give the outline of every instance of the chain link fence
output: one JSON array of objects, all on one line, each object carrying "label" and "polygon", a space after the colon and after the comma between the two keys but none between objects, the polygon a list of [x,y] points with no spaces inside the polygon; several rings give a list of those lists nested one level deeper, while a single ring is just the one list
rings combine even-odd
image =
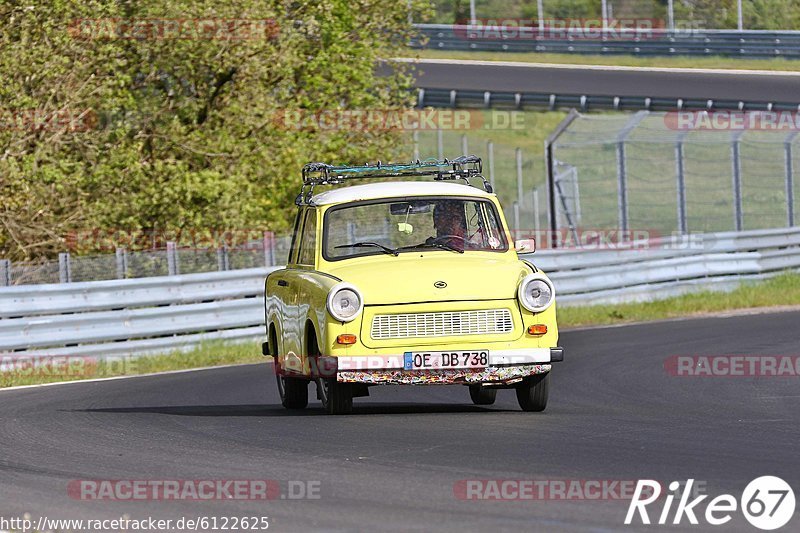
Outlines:
[{"label": "chain link fence", "polygon": [[166,248],[130,251],[122,248],[115,249],[115,253],[90,255],[73,255],[67,252],[59,254],[58,260],[47,260],[27,262],[14,262],[0,258],[0,286],[79,282],[176,275],[242,269],[285,264],[290,244],[290,236],[275,237],[271,232],[265,232],[262,240],[248,242],[231,248],[209,248],[181,247],[171,242],[166,243]]},{"label": "chain link fence", "polygon": [[515,230],[536,230],[547,227],[546,196],[540,192],[544,190],[545,178],[545,159],[540,153],[531,153],[511,144],[489,140],[472,138],[468,135],[452,131],[434,130],[417,132],[414,136],[414,147],[413,160],[417,159],[455,157],[459,155],[475,155],[482,158],[484,174],[490,182],[500,201],[509,224]]},{"label": "chain link fence", "polygon": [[550,143],[557,229],[593,229],[644,230],[657,234],[736,231],[789,227],[795,225],[794,206],[798,200],[794,175],[798,166],[797,131],[793,128],[765,128],[761,126],[779,124],[779,114],[760,114],[757,121],[746,114],[724,113],[722,117],[698,118],[699,114],[655,113],[644,111],[631,115],[585,115],[574,113],[567,119],[565,129]]}]

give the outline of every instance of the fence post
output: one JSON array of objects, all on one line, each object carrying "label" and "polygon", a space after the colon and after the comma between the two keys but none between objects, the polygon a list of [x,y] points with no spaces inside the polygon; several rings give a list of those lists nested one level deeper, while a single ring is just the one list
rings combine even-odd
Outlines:
[{"label": "fence post", "polygon": [[540,219],[539,200],[539,191],[537,187],[533,191],[533,199],[534,221],[534,230],[536,235],[538,236],[540,229],[540,222],[539,217]]},{"label": "fence post", "polygon": [[117,279],[123,279],[127,278],[128,268],[128,261],[127,250],[124,248],[115,248],[116,263]]},{"label": "fence post", "polygon": [[0,286],[10,286],[12,281],[11,268],[11,261],[6,259],[0,259]]},{"label": "fence post", "polygon": [[495,180],[494,157],[494,146],[493,141],[487,141],[487,151],[489,171],[489,180],[493,191],[496,191],[495,184]]},{"label": "fence post", "polygon": [[58,258],[59,260],[59,283],[67,283],[71,282],[71,272],[70,255],[67,251],[59,254]]},{"label": "fence post", "polygon": [[274,233],[266,230],[263,234],[263,246],[265,262],[265,267],[270,267],[275,265],[275,240]]},{"label": "fence post", "polygon": [[178,275],[179,271],[178,257],[176,243],[171,241],[167,243],[167,250],[168,272],[169,276]]},{"label": "fence post", "polygon": [[618,184],[618,225],[621,232],[621,241],[627,240],[627,232],[629,229],[629,213],[627,183],[626,150],[626,142],[629,135],[649,113],[648,111],[640,111],[635,114],[622,129],[617,138],[617,162]]},{"label": "fence post", "polygon": [[217,249],[217,253],[218,271],[225,271],[230,270],[230,266],[229,253],[227,245],[223,245],[223,246]]},{"label": "fence post", "polygon": [[444,158],[443,137],[443,133],[440,127],[437,130],[437,145],[438,159],[441,160]]},{"label": "fence post", "polygon": [[685,133],[681,133],[678,138],[675,149],[676,158],[677,202],[678,227],[680,235],[684,235],[688,233],[686,201],[685,173],[684,158],[684,143]]},{"label": "fence post", "polygon": [[413,146],[414,146],[413,151],[413,160],[416,161],[420,159],[419,150],[419,133],[416,129],[412,134]]},{"label": "fence post", "polygon": [[743,227],[742,199],[741,168],[740,146],[741,138],[743,131],[733,133],[732,140],[732,164],[734,205],[735,231],[742,231]]},{"label": "fence post", "polygon": [[515,226],[513,230],[515,235],[520,235],[520,211],[518,202],[514,201],[513,204],[513,214],[514,222]]},{"label": "fence post", "polygon": [[627,191],[627,175],[626,168],[625,145],[624,141],[617,142],[617,167],[618,189],[618,226],[622,234],[622,240],[626,240],[624,236],[628,228],[628,216]]},{"label": "fence post", "polygon": [[794,195],[793,172],[793,142],[798,133],[799,132],[793,132],[788,135],[785,141],[785,161],[787,208],[787,219],[789,228],[794,226]]},{"label": "fence post", "polygon": [[461,139],[462,155],[466,156],[469,155],[468,140],[467,136],[466,134],[462,134]]},{"label": "fence post", "polygon": [[556,209],[555,172],[555,164],[554,147],[555,143],[558,139],[580,115],[575,109],[572,109],[566,118],[559,124],[554,132],[545,140],[544,149],[546,172],[547,199],[546,204],[551,239],[549,244],[554,249],[557,245],[555,235],[558,228],[558,223]]},{"label": "fence post", "polygon": [[[521,210],[523,203],[523,197],[524,195],[522,177],[522,152],[521,148],[515,148],[516,166],[517,192],[517,209]],[[517,215],[515,220],[517,225],[516,230],[520,230],[520,217]]]}]

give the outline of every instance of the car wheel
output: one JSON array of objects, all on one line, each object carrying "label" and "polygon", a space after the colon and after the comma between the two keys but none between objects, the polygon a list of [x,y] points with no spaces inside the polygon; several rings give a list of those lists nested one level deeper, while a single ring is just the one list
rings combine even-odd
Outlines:
[{"label": "car wheel", "polygon": [[547,405],[549,389],[549,371],[548,373],[536,375],[526,379],[521,384],[516,387],[516,393],[519,404],[523,411],[538,412],[545,410]]},{"label": "car wheel", "polygon": [[318,382],[319,395],[324,408],[328,414],[338,415],[339,414],[348,414],[352,412],[353,404],[353,391],[350,384],[340,383],[335,379],[331,378],[320,378]]},{"label": "car wheel", "polygon": [[277,383],[282,405],[288,409],[304,409],[308,403],[308,381],[295,378],[287,378],[278,373],[277,378]]},{"label": "car wheel", "polygon": [[497,389],[492,389],[486,388],[479,384],[469,386],[469,391],[472,402],[476,405],[490,405],[494,404],[496,399]]}]

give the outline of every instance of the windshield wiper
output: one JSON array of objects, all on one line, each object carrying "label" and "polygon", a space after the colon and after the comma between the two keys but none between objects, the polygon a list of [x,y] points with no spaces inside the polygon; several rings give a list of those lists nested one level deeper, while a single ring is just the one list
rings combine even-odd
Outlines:
[{"label": "windshield wiper", "polygon": [[401,251],[420,248],[437,248],[450,251],[456,252],[462,254],[464,253],[464,250],[451,245],[446,244],[441,242],[427,242],[419,244],[408,246],[401,247],[396,250]]},{"label": "windshield wiper", "polygon": [[375,247],[381,249],[384,253],[389,254],[395,256],[399,256],[398,251],[375,242],[357,242],[343,245],[339,245],[334,247],[335,249],[348,248],[371,247]]}]

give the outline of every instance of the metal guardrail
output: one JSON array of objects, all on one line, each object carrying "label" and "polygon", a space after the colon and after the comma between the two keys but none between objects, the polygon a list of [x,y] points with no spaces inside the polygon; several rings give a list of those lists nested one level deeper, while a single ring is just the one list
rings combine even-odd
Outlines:
[{"label": "metal guardrail", "polygon": [[765,58],[782,57],[795,59],[800,58],[800,31],[719,30],[647,30],[623,39],[613,38],[620,33],[614,30],[606,32],[595,30],[588,38],[585,30],[577,29],[566,30],[529,28],[524,34],[516,28],[427,24],[418,24],[414,26],[420,35],[411,42],[411,47],[443,50],[560,53],[656,56],[690,55],[695,56],[730,56],[744,58]]},{"label": "metal guardrail", "polygon": [[800,111],[800,106],[792,102],[759,102],[725,99],[658,98],[643,96],[618,96],[594,95],[588,92],[583,94],[465,90],[419,87],[417,97],[417,107],[452,108],[485,108],[514,110],[567,109],[576,109],[583,111],[606,109],[615,110],[679,111],[684,110],[758,111]]},{"label": "metal guardrail", "polygon": [[[276,267],[152,278],[0,288],[0,353],[97,356],[162,352],[188,348],[209,340],[252,341],[263,337],[263,285],[265,276]],[[703,289],[730,287],[744,280],[759,279],[790,269],[800,269],[800,228],[698,235],[653,243],[634,242],[621,249],[588,250],[584,249],[542,250],[528,258],[554,279],[560,305],[595,304],[660,298]]]}]

